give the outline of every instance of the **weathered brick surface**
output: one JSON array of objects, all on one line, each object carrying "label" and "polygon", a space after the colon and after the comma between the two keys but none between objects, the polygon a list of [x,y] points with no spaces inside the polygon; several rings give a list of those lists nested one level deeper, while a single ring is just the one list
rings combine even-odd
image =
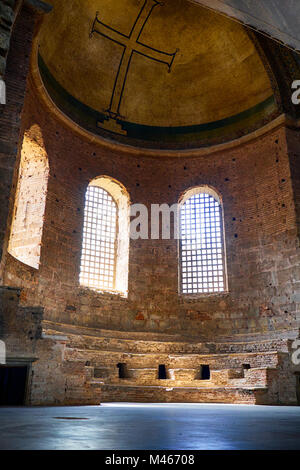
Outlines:
[{"label": "weathered brick surface", "polygon": [[20,297],[20,290],[6,287],[0,287],[0,338],[5,341],[8,357],[26,357],[24,356],[32,357],[34,356],[35,344],[37,340],[41,338],[42,330],[41,324],[43,311],[41,307],[31,308],[33,307],[23,307],[19,305]]},{"label": "weathered brick surface", "polygon": [[[299,312],[297,300],[297,285],[300,273],[296,215],[287,141],[289,134],[283,127],[240,147],[207,156],[184,158],[154,158],[114,152],[106,148],[90,144],[64,127],[43,108],[33,87],[29,87],[24,114],[23,128],[27,129],[35,124],[40,128],[50,167],[40,269],[38,275],[38,285],[30,289],[29,278],[33,274],[9,257],[6,284],[27,286],[24,294],[30,304],[45,306],[45,319],[94,328],[174,333],[214,339],[218,336],[250,335],[256,333],[271,335],[281,331],[285,335],[297,330],[299,323]],[[216,188],[222,196],[224,205],[229,290],[228,294],[190,299],[178,295],[178,257],[176,241],[148,240],[130,241],[129,294],[128,299],[109,294],[99,294],[79,288],[78,282],[85,192],[90,179],[100,175],[109,175],[125,185],[133,203],[145,203],[149,208],[152,203],[175,203],[185,189],[202,184],[208,184]]]},{"label": "weathered brick surface", "polygon": [[89,371],[85,366],[85,362],[75,361],[71,363],[65,361],[64,355],[66,340],[62,335],[54,337],[42,335],[42,327],[43,309],[39,307],[23,307],[19,305],[21,294],[20,290],[1,286],[0,291],[0,339],[5,342],[6,350],[6,362],[11,365],[19,364],[28,365],[28,389],[26,405],[60,405],[100,404],[100,394],[95,392],[90,383]]},{"label": "weathered brick surface", "polygon": [[17,0],[2,0],[0,4],[0,77],[3,77],[5,72],[6,61],[10,43],[11,35],[12,30],[15,17],[15,8],[17,4]]},{"label": "weathered brick surface", "polygon": [[[4,78],[6,85],[6,105],[0,105],[0,258],[1,258],[7,219],[10,193],[12,187],[13,175],[18,149],[20,143],[19,136],[21,121],[21,114],[23,108],[27,77],[29,68],[29,60],[35,23],[35,18],[33,12],[24,5],[20,13],[16,18],[10,43],[10,47],[8,55]],[[7,14],[14,2],[7,1],[1,3]]]},{"label": "weathered brick surface", "polygon": [[[300,290],[299,220],[300,180],[298,166],[300,137],[298,132],[280,127],[257,139],[235,148],[210,155],[174,158],[152,157],[110,150],[104,146],[89,143],[63,125],[44,107],[30,79],[23,114],[21,136],[30,134],[35,143],[42,142],[41,156],[48,156],[49,172],[42,240],[40,267],[36,270],[7,255],[4,272],[4,283],[19,290],[4,290],[0,322],[11,356],[37,358],[32,367],[30,404],[96,404],[101,400],[150,401],[194,401],[252,403],[296,404],[296,380],[290,358],[288,338],[295,338],[298,333],[300,316]],[[163,203],[175,204],[186,189],[203,184],[211,185],[223,196],[229,293],[191,299],[178,295],[178,258],[177,241],[139,240],[130,242],[128,298],[93,292],[78,285],[85,192],[89,181],[100,175],[107,175],[120,181],[127,188],[132,203],[156,204]],[[24,64],[22,81],[12,80],[12,103],[1,116],[9,129],[0,135],[2,175],[0,193],[3,200],[2,234],[5,226],[9,192],[17,146],[26,71]],[[197,377],[201,363],[211,366],[211,381],[200,384]],[[116,364],[121,362],[126,363],[130,376],[122,383],[118,377]],[[169,374],[163,388],[157,376],[158,364],[165,364]],[[16,42],[11,68],[12,79],[18,69],[16,61],[21,49],[21,40]],[[40,164],[36,145],[29,172],[34,172]],[[33,34],[30,18],[23,15],[22,20]],[[38,184],[30,189],[39,201]],[[14,190],[11,194],[11,211],[14,203]],[[249,364],[252,369],[244,370],[242,364]],[[41,337],[42,316],[45,333]],[[18,183],[15,171],[14,189]],[[31,129],[38,129],[38,136]]]},{"label": "weathered brick surface", "polygon": [[[158,341],[134,340],[128,332],[128,339],[122,339],[117,332],[103,332],[108,336],[83,335],[79,329],[76,335],[68,333],[63,359],[69,364],[86,364],[89,370],[88,382],[97,392],[101,391],[101,401],[108,401],[164,401],[226,402],[246,403],[245,396],[251,397],[252,403],[267,404],[296,404],[296,377],[294,373],[298,368],[292,365],[290,342],[257,341],[255,345],[256,352],[247,352],[250,343],[235,343],[235,351],[230,351],[230,345],[215,343],[215,348],[221,350],[227,348],[227,353],[208,354],[204,352],[208,345],[187,343]],[[201,380],[201,367],[204,363],[210,366],[210,380]],[[166,380],[158,380],[158,364],[164,364],[166,368]],[[117,364],[125,364],[126,375],[120,379]],[[45,330],[53,335],[60,333],[53,330]],[[135,343],[135,352],[131,351]]]},{"label": "weathered brick surface", "polygon": [[[121,333],[109,331],[101,331],[102,337],[96,334],[83,335],[79,328],[64,336],[61,330],[67,325],[60,325],[60,330],[45,328],[51,324],[46,321],[42,332],[43,309],[39,307],[23,307],[19,305],[22,296],[20,289],[0,287],[0,338],[6,342],[8,363],[21,362],[29,366],[29,386],[27,404],[36,405],[71,405],[98,404],[102,401],[205,402],[226,403],[297,404],[295,368],[291,364],[291,341],[280,342],[264,341],[256,343],[257,352],[247,352],[250,343],[235,343],[235,351],[229,351],[229,345],[215,343],[215,349],[224,350],[227,346],[228,353],[208,354],[206,350],[210,348],[210,344],[196,344],[179,342],[168,337],[168,342],[163,342],[163,335],[147,341],[147,333],[126,333],[126,340]],[[210,364],[210,380],[201,380],[201,364]],[[167,374],[165,380],[158,380],[158,364],[165,364]],[[126,377],[120,379],[117,366],[120,363],[126,364]],[[136,352],[132,352],[133,344]]]},{"label": "weathered brick surface", "polygon": [[32,365],[32,383],[29,404],[36,406],[41,405],[45,406],[50,405],[98,405],[100,402],[100,390],[96,394],[93,387],[90,383],[89,370],[85,366],[85,362],[69,362],[64,359],[65,343],[64,339],[54,338],[45,338],[37,343],[36,353],[39,359]]},{"label": "weathered brick surface", "polygon": [[228,403],[253,404],[257,404],[257,397],[264,396],[265,390],[245,390],[236,388],[226,389],[217,387],[209,389],[198,389],[189,387],[181,388],[176,387],[172,390],[162,387],[148,387],[126,386],[120,387],[107,385],[102,387],[101,394],[103,402],[117,402],[121,401],[132,402],[148,402],[152,403],[161,402],[171,403],[173,402],[178,403],[182,402],[189,403]]}]

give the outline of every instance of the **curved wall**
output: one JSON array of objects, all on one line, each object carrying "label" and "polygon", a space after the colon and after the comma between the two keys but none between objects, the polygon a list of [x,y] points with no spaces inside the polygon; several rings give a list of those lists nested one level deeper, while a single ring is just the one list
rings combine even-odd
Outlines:
[{"label": "curved wall", "polygon": [[[29,85],[23,116],[23,132],[36,124],[41,130],[50,168],[40,266],[38,271],[27,267],[7,255],[5,284],[24,287],[21,301],[26,305],[40,305],[45,307],[44,319],[51,321],[100,328],[175,333],[213,340],[221,336],[236,337],[258,333],[270,335],[276,332],[293,332],[298,328],[296,284],[298,265],[298,244],[296,216],[285,127],[281,127],[258,139],[235,148],[210,155],[175,158],[154,158],[122,152],[118,153],[87,141],[62,125],[42,104],[34,87]],[[78,284],[85,190],[91,179],[103,174],[111,176],[123,184],[129,192],[131,203],[156,204],[175,204],[186,189],[199,185],[211,185],[222,195],[224,207],[229,293],[216,296],[188,299],[178,294],[178,261],[177,240],[131,240],[129,260],[129,294],[127,299],[108,294],[99,294],[79,288]]]}]

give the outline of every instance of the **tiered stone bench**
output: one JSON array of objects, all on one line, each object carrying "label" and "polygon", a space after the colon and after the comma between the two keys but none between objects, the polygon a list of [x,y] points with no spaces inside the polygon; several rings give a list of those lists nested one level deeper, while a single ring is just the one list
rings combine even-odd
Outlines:
[{"label": "tiered stone bench", "polygon": [[[152,333],[120,332],[76,327],[48,322],[44,322],[44,335],[58,338],[62,333],[67,338],[63,355],[64,363],[70,367],[80,367],[85,369],[85,386],[89,388],[92,402],[170,402],[268,404],[295,404],[294,375],[289,369],[289,340],[278,339],[229,343],[224,342],[214,343],[182,341],[182,337],[167,335],[156,335]],[[201,369],[203,365],[209,366],[210,378],[205,380],[201,376]],[[158,375],[159,365],[164,365],[167,377],[161,380]],[[125,372],[120,377],[119,368],[123,366]],[[281,380],[285,382],[286,386],[282,386]]]}]

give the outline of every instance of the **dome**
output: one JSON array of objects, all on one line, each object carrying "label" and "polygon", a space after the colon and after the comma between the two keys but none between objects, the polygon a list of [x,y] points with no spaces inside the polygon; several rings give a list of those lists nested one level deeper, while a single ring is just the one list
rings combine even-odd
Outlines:
[{"label": "dome", "polygon": [[255,130],[273,118],[277,110],[269,77],[254,44],[243,26],[218,14],[186,0],[165,0],[163,4],[154,0],[94,0],[61,2],[57,0],[52,0],[53,10],[44,21],[39,36],[39,66],[42,79],[48,93],[58,108],[74,122],[90,132],[103,138],[139,147],[178,149],[195,148],[234,139]]}]

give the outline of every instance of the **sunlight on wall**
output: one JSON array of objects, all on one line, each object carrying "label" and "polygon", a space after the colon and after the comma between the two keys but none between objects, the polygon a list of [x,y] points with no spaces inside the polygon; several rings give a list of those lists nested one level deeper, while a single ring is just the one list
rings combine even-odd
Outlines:
[{"label": "sunlight on wall", "polygon": [[33,125],[24,135],[22,147],[17,188],[14,209],[11,231],[8,250],[10,254],[20,261],[34,268],[39,269],[41,245],[48,181],[49,167],[47,155],[44,146],[43,140],[40,129],[37,125]]}]

